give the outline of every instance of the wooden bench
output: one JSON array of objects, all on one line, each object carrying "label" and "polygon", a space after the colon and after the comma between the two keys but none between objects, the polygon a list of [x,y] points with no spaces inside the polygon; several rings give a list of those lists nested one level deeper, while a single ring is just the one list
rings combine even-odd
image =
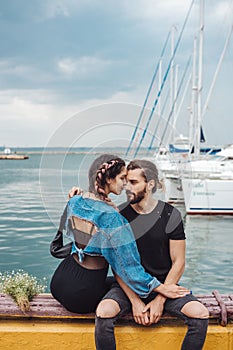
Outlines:
[{"label": "wooden bench", "polygon": [[[23,313],[9,296],[0,293],[0,348],[6,350],[14,348],[14,350],[20,349],[29,350],[37,349],[50,350],[64,350],[72,348],[77,348],[85,350],[94,349],[94,314],[77,314],[68,311],[49,294],[41,294],[33,298],[30,304],[31,308],[29,312]],[[140,326],[134,323],[132,315],[130,314],[121,318],[116,328],[117,349],[124,350],[132,349],[149,350],[157,348],[167,350],[174,350],[179,349],[186,330],[183,322],[171,316],[164,314],[161,320],[158,324],[147,327]],[[210,315],[210,321],[205,350],[233,350],[233,295],[220,295],[216,290],[210,295],[200,295],[196,297],[208,308]]]},{"label": "wooden bench", "polygon": [[[33,299],[30,303],[30,311],[25,313],[22,312],[12,299],[8,295],[0,294],[0,318],[14,317],[21,318],[37,318],[70,319],[77,320],[86,319],[91,320],[95,318],[94,314],[81,314],[73,313],[67,310],[57,301],[53,298],[51,294],[41,294],[33,298]],[[209,311],[210,316],[210,320],[214,320],[224,326],[228,323],[227,322],[233,319],[233,295],[222,295],[215,291],[210,295],[201,295],[197,296],[198,300],[204,304]],[[176,317],[173,317],[165,313],[162,318],[164,320],[176,320]],[[130,314],[122,317],[122,320],[133,321],[133,316]]]}]

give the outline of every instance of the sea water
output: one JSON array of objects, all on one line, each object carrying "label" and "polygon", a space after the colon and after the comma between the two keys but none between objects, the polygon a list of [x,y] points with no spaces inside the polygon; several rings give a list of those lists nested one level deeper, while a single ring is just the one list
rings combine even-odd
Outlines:
[{"label": "sea water", "polygon": [[[87,188],[87,174],[89,165],[97,155],[84,151],[72,154],[55,153],[45,154],[40,152],[29,154],[29,160],[0,160],[0,272],[22,269],[41,279],[45,278],[48,292],[51,277],[60,260],[54,258],[50,255],[49,248],[50,243],[56,233],[60,215],[67,201],[67,195],[70,188],[78,183],[83,189]],[[187,250],[186,255],[186,268],[181,283],[191,289],[196,294],[208,294],[216,289],[223,293],[232,293],[233,283],[232,245],[233,241],[233,216],[191,216],[185,215],[184,206],[177,207],[181,212],[184,220]],[[112,197],[118,204],[126,199],[124,194],[119,197]]]}]

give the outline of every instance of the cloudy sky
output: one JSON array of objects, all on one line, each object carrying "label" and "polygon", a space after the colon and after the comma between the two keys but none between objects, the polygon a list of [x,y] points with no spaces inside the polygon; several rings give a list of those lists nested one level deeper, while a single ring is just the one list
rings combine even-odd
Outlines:
[{"label": "cloudy sky", "polygon": [[[124,123],[135,126],[138,119],[138,112],[144,102],[148,88],[157,65],[167,36],[173,25],[175,42],[179,36],[186,15],[192,0],[30,0],[9,0],[0,2],[0,35],[1,39],[0,58],[0,146],[5,145],[9,147],[46,146],[58,129],[69,122],[73,115],[77,116],[82,134],[99,124],[119,122],[125,131]],[[233,38],[231,38],[205,114],[203,124],[208,144],[220,145],[233,142],[232,132],[233,104]],[[233,20],[233,0],[205,0],[205,15],[203,85],[202,101],[205,103],[214,74]],[[175,64],[178,68],[178,87],[193,49],[193,40],[198,31],[199,0],[195,0],[175,58]],[[182,101],[185,89],[184,82],[179,96],[177,133],[186,133],[188,125],[188,97]],[[79,140],[79,146],[92,146],[96,143],[94,134]],[[162,77],[166,72],[171,48],[167,47],[164,59]],[[166,96],[165,90],[160,104],[168,111],[169,100]],[[108,131],[103,128],[100,134],[102,138],[107,135],[111,139],[112,127]],[[148,108],[152,108],[157,95],[155,87]],[[61,138],[56,140],[57,146],[63,145]],[[120,104],[122,108],[119,114],[112,112],[118,109]],[[100,106],[104,106],[102,111],[104,115],[102,121]],[[132,132],[127,130],[127,136],[129,140]],[[93,113],[97,105],[98,113]],[[184,79],[188,81],[189,72]],[[92,113],[83,112],[91,109]],[[135,107],[127,109],[127,105]]]}]

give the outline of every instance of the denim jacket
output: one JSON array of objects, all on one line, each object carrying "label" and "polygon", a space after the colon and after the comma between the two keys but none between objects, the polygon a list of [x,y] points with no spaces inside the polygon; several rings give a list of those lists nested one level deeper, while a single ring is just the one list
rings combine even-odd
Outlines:
[{"label": "denim jacket", "polygon": [[[69,200],[67,208],[67,218],[66,225],[67,235],[73,242],[72,253],[77,252],[81,262],[82,256],[86,254],[94,256],[103,256],[110,265],[115,273],[136,293],[143,298],[147,297],[152,290],[158,287],[161,283],[145,271],[140,262],[140,258],[133,233],[127,220],[112,207],[105,202],[79,196],[75,196]],[[92,237],[83,251],[76,247],[73,234],[69,228],[68,221],[71,216],[76,216],[91,222],[96,226],[97,231]]]}]

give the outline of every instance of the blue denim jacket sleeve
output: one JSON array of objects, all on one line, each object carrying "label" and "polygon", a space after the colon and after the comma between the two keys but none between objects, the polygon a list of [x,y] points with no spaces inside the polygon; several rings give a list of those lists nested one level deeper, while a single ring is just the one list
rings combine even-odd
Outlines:
[{"label": "blue denim jacket sleeve", "polygon": [[[140,257],[132,230],[127,220],[112,207],[102,201],[98,201],[80,196],[76,196],[69,200],[67,208],[67,223],[70,216],[73,215],[90,221],[96,225],[97,229],[97,233],[93,235],[88,244],[84,250],[84,253],[91,255],[103,255],[112,268],[131,289],[141,297],[143,298],[147,297],[152,290],[161,284],[157,279],[145,271],[140,262]],[[68,232],[68,236],[72,239],[72,233]]]},{"label": "blue denim jacket sleeve", "polygon": [[105,231],[99,231],[94,235],[85,249],[84,252],[89,253],[100,252],[105,258],[111,266],[115,273],[120,276],[123,281],[137,294],[142,298],[146,298],[154,288],[156,288],[161,284],[157,279],[146,272],[140,262],[140,258],[134,238],[129,225],[130,224],[124,225],[117,229],[111,230],[111,234]]}]

